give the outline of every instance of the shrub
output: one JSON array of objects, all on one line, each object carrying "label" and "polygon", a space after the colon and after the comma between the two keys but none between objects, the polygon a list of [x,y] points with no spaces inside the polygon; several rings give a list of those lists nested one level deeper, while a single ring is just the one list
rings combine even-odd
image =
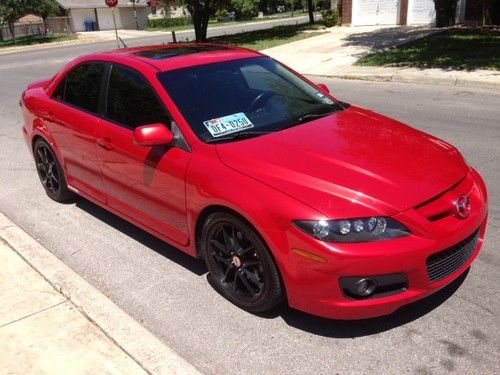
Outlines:
[{"label": "shrub", "polygon": [[339,25],[341,20],[340,16],[338,11],[336,10],[329,9],[329,10],[322,12],[322,16],[323,24],[327,27],[331,27]]},{"label": "shrub", "polygon": [[254,0],[231,0],[231,4],[235,11],[239,19],[244,19],[242,20],[250,19],[258,15],[258,1]]},{"label": "shrub", "polygon": [[166,18],[150,19],[149,22],[149,27],[154,28],[167,28],[177,26],[183,26],[188,24],[191,23],[189,18],[187,17],[178,17],[176,18]]},{"label": "shrub", "polygon": [[229,16],[229,12],[225,9],[220,9],[215,12],[215,19],[216,17],[217,21],[222,22],[225,18]]}]

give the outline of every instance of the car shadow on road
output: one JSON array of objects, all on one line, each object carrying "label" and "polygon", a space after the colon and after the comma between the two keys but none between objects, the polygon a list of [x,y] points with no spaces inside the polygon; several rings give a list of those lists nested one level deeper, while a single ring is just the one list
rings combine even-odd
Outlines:
[{"label": "car shadow on road", "polygon": [[319,336],[339,338],[351,338],[371,335],[386,331],[404,325],[420,318],[437,308],[443,303],[451,297],[462,284],[468,275],[469,269],[448,285],[442,289],[428,297],[405,306],[390,315],[369,319],[351,321],[335,320],[317,317],[283,306],[277,309],[274,313],[275,316],[279,316],[289,325],[296,328]]},{"label": "car shadow on road", "polygon": [[208,272],[204,262],[194,258],[143,230],[95,204],[83,198],[78,198],[75,202],[76,207],[81,209],[105,223],[116,229],[154,251],[192,272],[200,276]]}]

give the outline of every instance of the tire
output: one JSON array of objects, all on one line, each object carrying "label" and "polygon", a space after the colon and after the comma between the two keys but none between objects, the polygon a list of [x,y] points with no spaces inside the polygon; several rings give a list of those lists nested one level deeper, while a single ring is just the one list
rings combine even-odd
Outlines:
[{"label": "tire", "polygon": [[46,193],[52,200],[59,202],[65,202],[73,198],[75,194],[68,189],[63,169],[50,145],[44,139],[40,139],[35,142],[34,153],[35,162],[38,175]]},{"label": "tire", "polygon": [[200,245],[209,272],[208,276],[214,288],[235,305],[250,312],[258,313],[270,310],[284,300],[284,293],[279,273],[272,257],[266,245],[257,233],[248,223],[232,214],[222,212],[218,212],[210,215],[205,221],[202,229]]}]

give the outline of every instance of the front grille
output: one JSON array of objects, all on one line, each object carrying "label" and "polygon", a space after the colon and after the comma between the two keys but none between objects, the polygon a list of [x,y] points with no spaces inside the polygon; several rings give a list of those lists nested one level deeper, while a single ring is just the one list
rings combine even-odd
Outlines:
[{"label": "front grille", "polygon": [[450,248],[431,256],[427,260],[427,268],[429,280],[431,282],[436,282],[445,278],[453,273],[465,264],[469,260],[477,246],[480,233],[478,229],[474,234],[458,244]]}]

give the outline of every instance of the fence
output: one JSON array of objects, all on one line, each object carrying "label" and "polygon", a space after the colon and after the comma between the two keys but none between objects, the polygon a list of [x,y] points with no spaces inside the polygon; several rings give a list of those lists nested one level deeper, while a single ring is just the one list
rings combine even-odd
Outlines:
[{"label": "fence", "polygon": [[[14,29],[16,38],[30,36],[37,36],[57,34],[68,34],[73,33],[70,17],[49,17],[44,20],[46,21],[22,24],[15,24]],[[11,40],[12,38],[11,32],[8,26],[2,26],[0,29],[0,41],[4,41]]]}]

